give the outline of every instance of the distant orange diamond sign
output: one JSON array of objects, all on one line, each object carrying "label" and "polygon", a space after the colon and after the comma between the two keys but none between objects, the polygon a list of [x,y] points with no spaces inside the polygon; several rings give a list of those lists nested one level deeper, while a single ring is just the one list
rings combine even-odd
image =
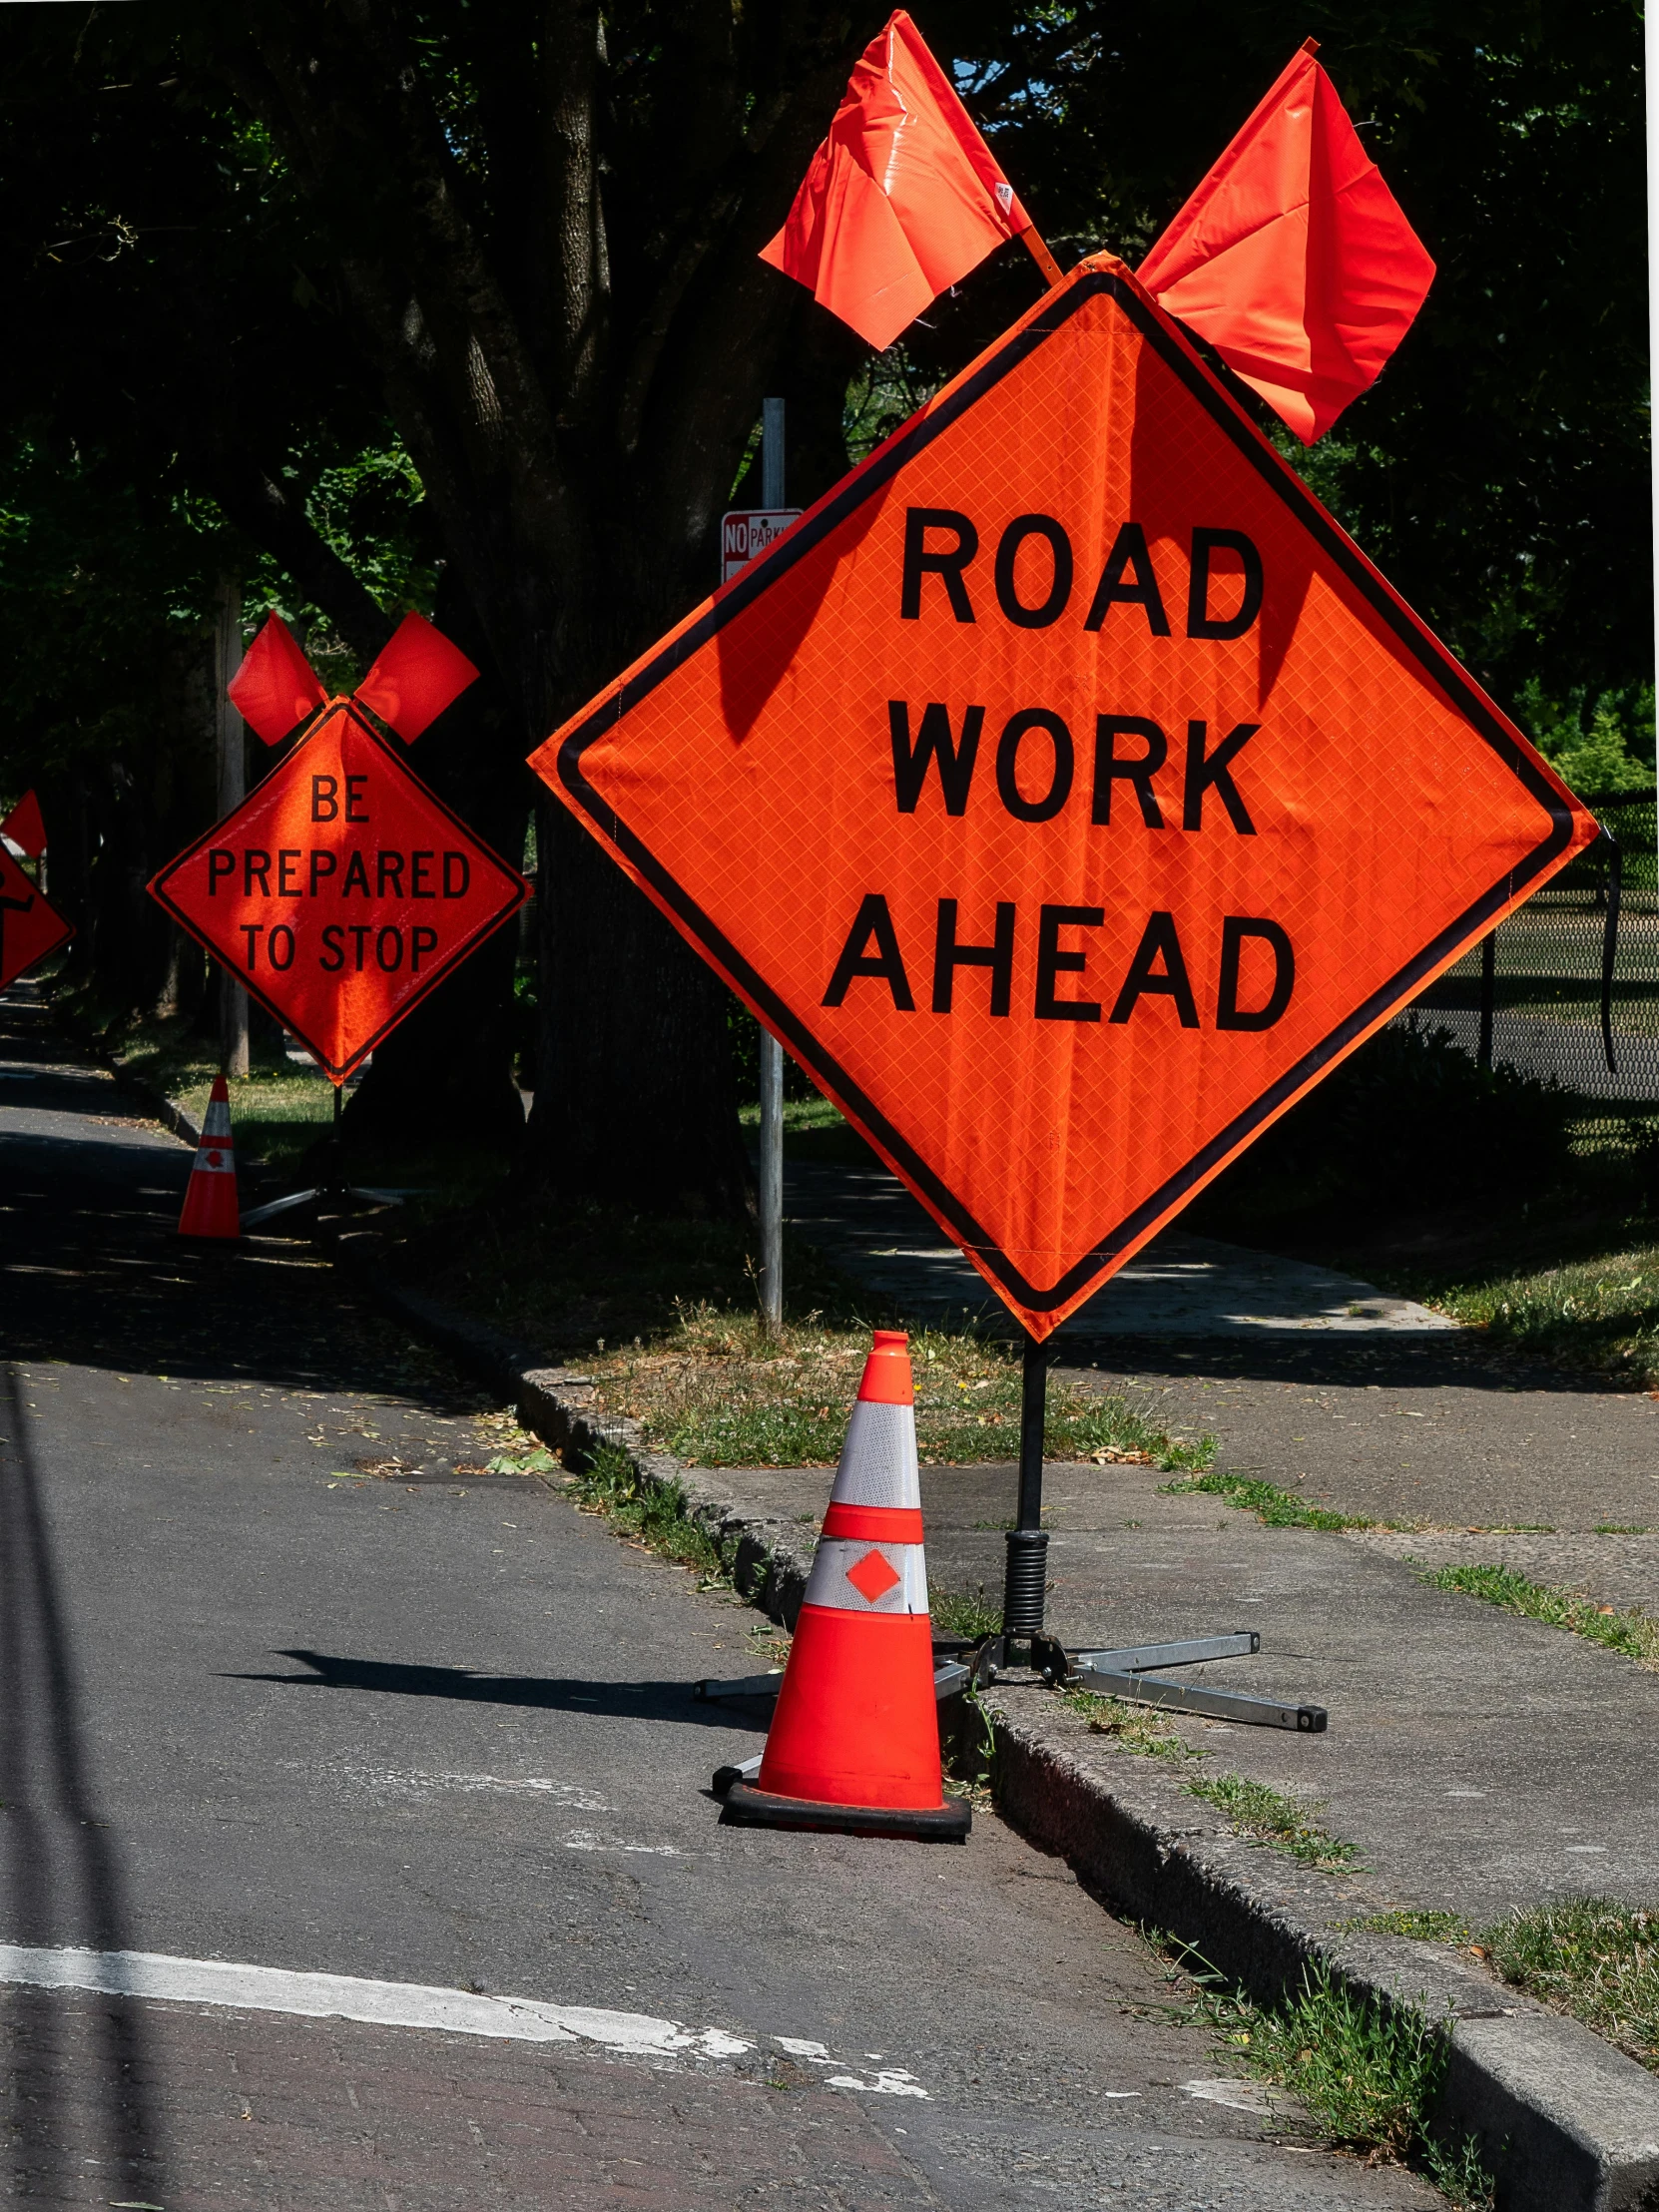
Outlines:
[{"label": "distant orange diamond sign", "polygon": [[743,572],[535,755],[541,775],[856,1124],[1033,1333],[1045,1337],[1256,1135],[1596,834],[1595,822],[1326,513],[1118,263],[1088,263]]},{"label": "distant orange diamond sign", "polygon": [[530,891],[522,876],[493,853],[396,758],[353,705],[331,702],[305,738],[239,808],[163,870],[150,891],[293,1033],[334,1081],[339,1084],[416,1003],[518,908]]},{"label": "distant orange diamond sign", "polygon": [[0,847],[0,990],[6,987],[44,956],[74,935],[72,926],[52,908],[11,854]]}]

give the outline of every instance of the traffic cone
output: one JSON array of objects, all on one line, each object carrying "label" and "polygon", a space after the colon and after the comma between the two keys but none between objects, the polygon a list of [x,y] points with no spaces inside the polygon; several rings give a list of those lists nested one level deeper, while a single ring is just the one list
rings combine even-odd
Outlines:
[{"label": "traffic cone", "polygon": [[725,1797],[726,1819],[735,1823],[961,1841],[971,1827],[970,1807],[944,1798],[924,1557],[910,1365],[902,1332],[874,1332],[757,1780],[733,1782]]},{"label": "traffic cone", "polygon": [[241,1235],[240,1209],[226,1078],[222,1073],[215,1078],[201,1140],[188,1184],[178,1235],[206,1239],[237,1240]]}]

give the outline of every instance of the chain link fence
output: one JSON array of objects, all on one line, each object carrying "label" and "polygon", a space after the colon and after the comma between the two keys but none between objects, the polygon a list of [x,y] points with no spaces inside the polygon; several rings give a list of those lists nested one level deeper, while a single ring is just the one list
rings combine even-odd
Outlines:
[{"label": "chain link fence", "polygon": [[1506,1063],[1539,1078],[1553,1077],[1573,1093],[1617,1111],[1659,1106],[1659,869],[1656,865],[1656,805],[1653,795],[1591,795],[1585,802],[1603,827],[1603,836],[1424,992],[1404,1021],[1445,1028],[1484,1065]]}]

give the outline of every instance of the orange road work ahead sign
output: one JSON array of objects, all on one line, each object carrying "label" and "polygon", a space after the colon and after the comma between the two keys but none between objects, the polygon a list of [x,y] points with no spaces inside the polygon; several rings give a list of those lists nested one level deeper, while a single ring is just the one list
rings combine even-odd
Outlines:
[{"label": "orange road work ahead sign", "polygon": [[478,840],[397,758],[350,704],[336,700],[302,741],[238,809],[157,875],[149,889],[300,1041],[337,1085],[415,1004],[519,907],[530,891],[524,879]]},{"label": "orange road work ahead sign", "polygon": [[0,990],[8,986],[45,955],[69,940],[75,929],[51,907],[24,870],[11,855],[0,846]]},{"label": "orange road work ahead sign", "polygon": [[535,768],[870,1140],[1034,1335],[1044,1337],[1278,1115],[1596,834],[1596,825],[1517,731],[1393,593],[1117,262],[1088,263],[743,572],[537,752]]}]

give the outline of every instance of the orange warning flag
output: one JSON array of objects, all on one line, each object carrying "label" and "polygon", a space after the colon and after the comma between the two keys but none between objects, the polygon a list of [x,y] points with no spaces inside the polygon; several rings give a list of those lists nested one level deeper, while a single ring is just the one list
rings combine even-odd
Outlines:
[{"label": "orange warning flag", "polygon": [[28,858],[38,858],[47,850],[47,840],[42,812],[35,792],[31,788],[0,824],[0,836],[10,840]]},{"label": "orange warning flag", "polygon": [[942,291],[965,276],[998,247],[1030,228],[1030,222],[996,161],[907,14],[896,11],[855,67],[830,133],[816,155],[783,229],[762,252],[762,258],[812,289],[818,299],[877,348],[885,348]]},{"label": "orange warning flag", "polygon": [[1325,70],[1306,47],[1291,62],[1136,273],[1159,303],[1214,345],[1228,365],[1267,400],[1303,441],[1311,444],[1376,379],[1407,331],[1432,282],[1436,268],[1364,148]]},{"label": "orange warning flag", "polygon": [[260,629],[228,688],[228,695],[250,728],[267,745],[277,744],[324,703],[326,695],[285,623],[274,612]]},{"label": "orange warning flag", "polygon": [[1120,263],[1087,261],[735,578],[561,729],[534,758],[548,784],[873,1143],[1033,1334],[1044,1338],[1270,1123],[1597,835],[1597,825],[1525,739],[1383,580]]}]

